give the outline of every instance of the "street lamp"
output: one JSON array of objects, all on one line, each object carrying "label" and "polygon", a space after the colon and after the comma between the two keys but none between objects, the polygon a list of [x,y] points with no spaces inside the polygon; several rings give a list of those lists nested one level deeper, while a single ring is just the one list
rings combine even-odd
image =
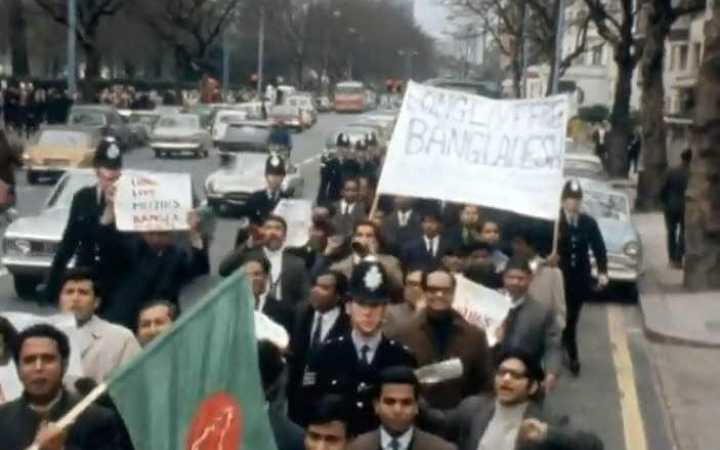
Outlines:
[{"label": "street lamp", "polygon": [[263,71],[264,67],[264,51],[265,29],[265,7],[261,5],[260,10],[260,20],[258,34],[258,47],[257,88],[257,96],[262,102]]},{"label": "street lamp", "polygon": [[67,82],[69,95],[74,100],[77,90],[76,69],[77,65],[76,58],[76,37],[75,33],[76,29],[77,13],[77,9],[76,0],[69,0],[67,7],[68,24],[67,47]]}]

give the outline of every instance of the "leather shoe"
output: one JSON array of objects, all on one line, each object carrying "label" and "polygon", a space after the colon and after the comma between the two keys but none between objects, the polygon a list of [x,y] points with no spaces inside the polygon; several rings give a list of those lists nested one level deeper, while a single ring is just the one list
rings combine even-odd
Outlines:
[{"label": "leather shoe", "polygon": [[581,366],[579,361],[577,360],[571,360],[569,364],[569,369],[572,375],[576,377],[579,376],[581,370]]}]

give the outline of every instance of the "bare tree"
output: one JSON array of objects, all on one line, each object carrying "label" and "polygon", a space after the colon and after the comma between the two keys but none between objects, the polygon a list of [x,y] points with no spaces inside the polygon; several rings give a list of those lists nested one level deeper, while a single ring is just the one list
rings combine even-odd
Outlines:
[{"label": "bare tree", "polygon": [[7,27],[9,31],[8,39],[10,48],[11,60],[14,76],[23,77],[30,75],[30,71],[29,58],[27,44],[27,22],[23,0],[9,0],[7,14]]},{"label": "bare tree", "polygon": [[691,166],[689,184],[686,196],[687,200],[685,223],[686,248],[684,280],[685,286],[693,290],[720,289],[720,3],[715,2],[712,18],[705,26],[705,44],[703,60],[699,72],[696,94],[697,99],[693,132],[693,147],[695,151]]},{"label": "bare tree", "polygon": [[611,3],[601,0],[584,0],[588,15],[591,19],[596,28],[598,33],[613,49],[613,58],[617,68],[617,75],[612,110],[610,116],[611,129],[608,136],[609,144],[609,152],[608,171],[612,177],[626,177],[628,172],[627,148],[632,131],[630,116],[630,102],[632,90],[632,81],[635,70],[642,54],[642,41],[636,37],[634,25],[638,16],[638,10],[634,8],[635,0],[621,0]]},{"label": "bare tree", "polygon": [[[77,20],[75,30],[79,45],[84,55],[85,63],[85,81],[82,85],[82,95],[87,101],[94,96],[95,81],[100,77],[102,55],[98,48],[98,33],[101,23],[105,18],[113,16],[126,5],[126,0],[95,0],[91,1],[77,1]],[[68,27],[67,0],[35,0],[35,3],[55,21]]]},{"label": "bare tree", "polygon": [[685,0],[678,2],[671,0],[643,0],[647,22],[644,46],[641,62],[641,84],[642,90],[641,99],[642,145],[643,171],[641,171],[638,186],[637,208],[644,210],[655,209],[659,207],[660,200],[659,195],[667,167],[666,130],[664,122],[665,90],[663,80],[663,72],[666,40],[672,26],[680,17],[705,10],[705,0]]}]

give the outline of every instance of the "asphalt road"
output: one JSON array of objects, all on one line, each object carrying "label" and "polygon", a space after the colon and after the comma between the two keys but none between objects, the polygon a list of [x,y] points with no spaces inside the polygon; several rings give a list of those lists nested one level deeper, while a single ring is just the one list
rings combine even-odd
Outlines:
[{"label": "asphalt road", "polygon": [[[583,312],[580,327],[580,347],[583,366],[581,377],[574,379],[567,372],[561,375],[558,389],[547,398],[546,403],[558,417],[568,416],[572,424],[594,430],[602,437],[606,449],[647,450],[669,450],[673,448],[669,439],[668,422],[660,399],[656,373],[647,341],[642,332],[640,313],[636,305],[627,304],[616,295],[609,300],[589,304]],[[329,114],[321,116],[318,124],[310,130],[294,135],[294,148],[292,158],[305,177],[304,198],[314,198],[318,184],[319,157],[325,137],[333,129],[353,120],[355,116]],[[201,193],[204,179],[219,166],[217,156],[204,159],[155,159],[151,151],[147,148],[134,150],[126,155],[126,167],[150,170],[185,171],[190,172]],[[42,308],[34,303],[19,300],[15,294],[10,276],[3,271],[0,277],[0,310],[28,311],[42,314],[52,312],[47,308]],[[51,186],[32,186],[25,184],[24,174],[20,174],[18,190],[19,210],[22,215],[34,214],[41,208]],[[231,219],[220,219],[211,252],[214,274],[220,259],[233,245],[238,222]],[[183,305],[193,304],[217,279],[211,276],[199,280],[187,288],[183,294]]]}]

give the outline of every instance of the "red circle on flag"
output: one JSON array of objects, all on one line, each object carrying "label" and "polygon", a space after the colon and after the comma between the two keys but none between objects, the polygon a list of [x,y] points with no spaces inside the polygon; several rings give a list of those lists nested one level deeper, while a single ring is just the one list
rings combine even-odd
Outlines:
[{"label": "red circle on flag", "polygon": [[243,417],[238,403],[228,393],[218,392],[207,398],[200,404],[191,421],[188,429],[185,450],[238,450],[243,430]]}]

